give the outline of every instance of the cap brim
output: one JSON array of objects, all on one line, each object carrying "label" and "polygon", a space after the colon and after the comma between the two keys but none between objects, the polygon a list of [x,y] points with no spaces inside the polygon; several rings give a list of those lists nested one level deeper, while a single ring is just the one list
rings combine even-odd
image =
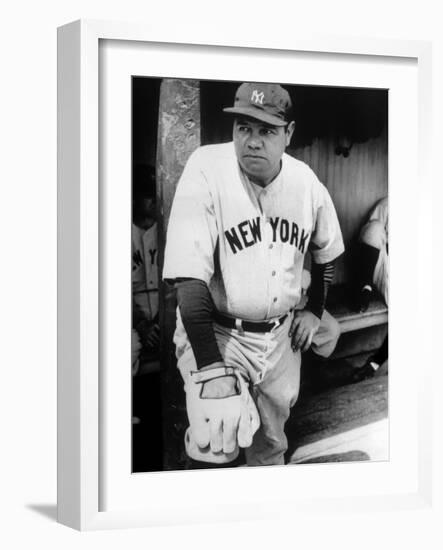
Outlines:
[{"label": "cap brim", "polygon": [[244,115],[267,123],[271,125],[278,126],[286,126],[288,123],[280,118],[261,111],[257,109],[245,107],[230,107],[228,108],[224,108],[223,111],[230,114],[239,115]]}]

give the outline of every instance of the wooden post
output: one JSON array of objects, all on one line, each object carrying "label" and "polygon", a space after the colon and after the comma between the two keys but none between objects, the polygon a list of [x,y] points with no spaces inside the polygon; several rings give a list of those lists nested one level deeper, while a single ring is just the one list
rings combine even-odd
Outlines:
[{"label": "wooden post", "polygon": [[159,121],[157,152],[157,178],[160,202],[161,214],[166,229],[173,198],[179,178],[190,155],[201,144],[200,137],[200,90],[199,81],[191,80],[163,79],[160,90]]},{"label": "wooden post", "polygon": [[[189,156],[201,144],[200,131],[200,86],[197,80],[163,79],[160,89],[156,179],[159,210],[159,266],[162,271],[167,227],[172,203],[178,181]],[[187,423],[183,383],[176,367],[175,350],[172,339],[175,328],[176,310],[176,299],[174,290],[168,284],[162,283],[160,289],[161,360],[162,368],[162,411],[164,462],[164,469],[179,469],[184,467],[187,461],[183,449],[183,438]]]}]

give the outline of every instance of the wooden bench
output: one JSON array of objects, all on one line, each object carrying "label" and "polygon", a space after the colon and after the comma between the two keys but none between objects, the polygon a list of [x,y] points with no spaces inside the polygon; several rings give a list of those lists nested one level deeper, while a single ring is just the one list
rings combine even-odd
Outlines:
[{"label": "wooden bench", "polygon": [[380,295],[374,291],[374,296],[366,312],[362,313],[356,312],[352,304],[351,293],[347,284],[332,285],[328,297],[327,310],[340,323],[341,334],[336,348],[330,359],[346,359],[351,360],[359,367],[365,360],[369,354],[380,347],[386,335],[388,319],[388,308]]},{"label": "wooden bench", "polygon": [[376,292],[374,292],[374,298],[370,303],[367,311],[360,313],[355,311],[352,306],[351,294],[347,285],[336,285],[331,287],[328,299],[327,309],[340,324],[342,334],[380,325],[388,323],[388,309],[382,297]]}]

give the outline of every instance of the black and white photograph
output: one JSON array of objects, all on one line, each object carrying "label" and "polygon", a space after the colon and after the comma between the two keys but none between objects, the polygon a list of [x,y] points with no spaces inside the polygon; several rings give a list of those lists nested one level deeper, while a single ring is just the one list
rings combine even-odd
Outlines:
[{"label": "black and white photograph", "polygon": [[443,218],[440,152],[443,146],[443,43],[438,2],[358,4],[349,0],[259,3],[203,0],[156,2],[32,2],[26,0],[5,5],[3,32],[3,197],[2,360],[3,462],[1,547],[7,549],[131,549],[191,550],[300,548],[433,550],[442,548],[443,474],[443,401],[438,394],[443,381],[439,348],[443,299],[441,291]]},{"label": "black and white photograph", "polygon": [[299,85],[284,83],[216,81],[132,76],[132,472],[389,460],[388,339],[389,268],[388,244],[388,90],[378,89]]}]

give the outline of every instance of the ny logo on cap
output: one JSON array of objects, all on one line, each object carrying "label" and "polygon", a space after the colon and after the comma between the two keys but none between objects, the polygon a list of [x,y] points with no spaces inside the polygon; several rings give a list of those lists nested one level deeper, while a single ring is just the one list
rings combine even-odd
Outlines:
[{"label": "ny logo on cap", "polygon": [[253,102],[257,104],[263,105],[264,97],[264,92],[259,92],[258,90],[254,90],[251,96],[251,102]]}]

